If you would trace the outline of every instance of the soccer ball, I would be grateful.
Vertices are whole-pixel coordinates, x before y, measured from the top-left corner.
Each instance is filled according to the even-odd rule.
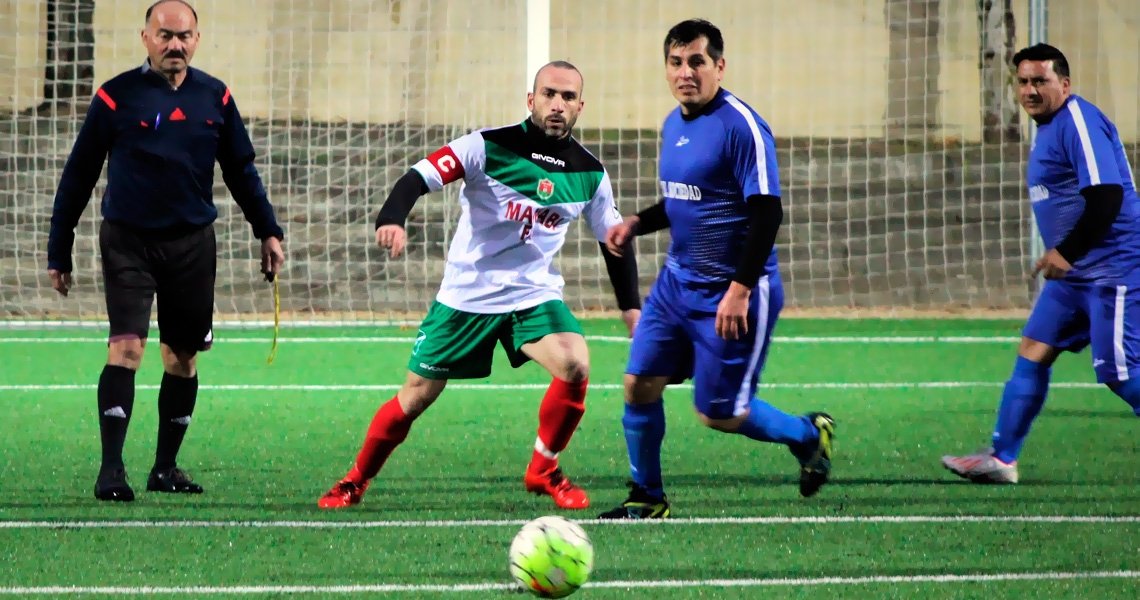
[[[558,516],[545,516],[529,522],[516,534],[509,551],[510,573],[521,586],[537,596],[545,598],[560,598],[570,595],[586,582],[593,566],[594,554],[592,545],[585,531],[575,523]]]

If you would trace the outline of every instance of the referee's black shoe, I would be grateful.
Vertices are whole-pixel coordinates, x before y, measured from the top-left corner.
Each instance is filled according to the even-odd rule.
[[[196,494],[203,493],[203,488],[192,480],[186,472],[176,466],[168,469],[152,469],[147,482],[147,490],[153,492]]]
[[[131,502],[135,497],[134,492],[128,483],[125,468],[115,468],[113,469],[101,469],[94,487],[94,496],[98,499],[104,501]]]

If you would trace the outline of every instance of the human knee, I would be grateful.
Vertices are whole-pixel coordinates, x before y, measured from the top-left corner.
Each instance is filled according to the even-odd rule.
[[[664,385],[657,382],[652,378],[647,378],[635,375],[626,374],[623,379],[624,395],[624,399],[627,404],[651,404],[660,400]]]
[[[732,433],[736,432],[748,417],[747,413],[729,418],[714,418],[710,417],[699,410],[696,410],[696,415],[703,425],[707,427],[721,432]]]
[[[1035,363],[1037,363],[1045,367],[1050,367],[1059,355],[1059,351],[1055,348],[1043,342],[1026,337],[1022,337],[1018,350],[1018,355]]]
[[[589,374],[589,354],[584,342],[579,336],[549,336],[540,342],[546,344],[547,358],[543,364],[555,378],[574,384],[579,384],[588,380]]]
[[[414,418],[423,413],[439,396],[446,384],[446,380],[435,380],[425,378],[415,373],[409,372],[405,382],[398,393],[397,400],[406,415]]]
[[[175,349],[163,343],[160,347],[163,365],[165,372],[179,377],[189,378],[196,376],[196,360],[197,352],[193,351]]]
[[[109,340],[107,365],[127,368],[136,371],[140,368],[145,348],[145,340],[137,336],[118,336]]]
[[[577,359],[573,357],[569,357],[563,364],[558,378],[568,383],[577,385],[587,381],[589,377],[589,365],[587,361]]]

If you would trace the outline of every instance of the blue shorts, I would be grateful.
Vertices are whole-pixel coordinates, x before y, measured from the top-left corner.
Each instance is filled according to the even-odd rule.
[[[1065,351],[1079,352],[1091,344],[1093,366],[1099,383],[1121,382],[1140,375],[1140,287],[1079,284],[1050,280],[1045,283],[1023,330],[1023,336]]]
[[[694,284],[681,281],[667,268],[663,268],[643,307],[642,315],[634,334],[626,373],[641,376],[669,376],[673,384],[691,377],[694,381],[694,404],[697,411],[712,419],[727,419],[745,413],[756,389],[777,319],[784,302],[782,285],[778,274],[762,277],[750,296],[747,334],[736,340],[725,340],[715,333],[715,319],[717,307],[727,288],[727,284]]]

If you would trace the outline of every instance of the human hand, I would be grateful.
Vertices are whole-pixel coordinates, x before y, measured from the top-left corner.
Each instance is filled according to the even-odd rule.
[[[630,336],[632,338],[637,325],[640,319],[641,313],[641,309],[628,309],[621,312],[621,317],[626,326]]]
[[[405,229],[399,225],[390,224],[379,227],[376,231],[376,243],[382,248],[388,249],[390,258],[396,258],[400,256],[405,248],[407,239]]]
[[[68,296],[69,290],[72,285],[72,274],[69,272],[62,272],[56,269],[49,269],[48,273],[51,280],[52,288],[64,297]]]
[[[609,252],[615,256],[619,257],[623,256],[623,250],[628,242],[632,239],[636,231],[636,226],[640,219],[636,216],[625,217],[622,223],[611,227],[607,230],[605,238],[605,244]]]
[[[274,237],[268,237],[262,240],[261,253],[261,272],[264,274],[267,281],[273,281],[280,271],[285,259],[280,239]]]
[[[717,335],[727,340],[735,340],[747,334],[748,330],[747,317],[751,290],[739,283],[734,281],[730,285],[727,291],[718,306],[715,321],[715,330]]]
[[[1064,277],[1068,271],[1072,269],[1072,265],[1055,249],[1051,249],[1042,256],[1036,263],[1031,278],[1036,278],[1039,273],[1044,275],[1045,279],[1060,279]]]

